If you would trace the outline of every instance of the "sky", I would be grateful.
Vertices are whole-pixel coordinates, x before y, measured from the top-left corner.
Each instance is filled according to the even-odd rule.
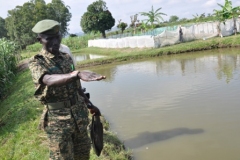
[[[206,15],[209,13],[213,14],[213,9],[222,9],[216,4],[218,3],[223,5],[226,0],[103,0],[105,1],[109,11],[112,13],[113,18],[115,18],[115,26],[117,25],[119,20],[121,19],[121,22],[125,22],[129,25],[131,22],[130,16],[138,14],[138,19],[141,20],[145,19],[148,17],[141,16],[138,12],[150,12],[152,5],[154,9],[163,8],[159,11],[168,15],[163,17],[164,21],[168,21],[171,16],[175,15],[180,18],[189,18],[187,19],[193,18],[193,15],[205,13]],[[70,7],[70,12],[72,13],[72,17],[68,27],[69,29],[69,33],[77,33],[82,32],[80,25],[80,21],[82,16],[87,10],[88,6],[97,0],[63,0],[64,3]],[[18,5],[22,6],[22,5],[29,0],[0,0],[0,17],[6,18],[9,10],[14,9]],[[240,6],[240,0],[232,0],[233,7]],[[50,3],[52,0],[45,0],[46,3]]]

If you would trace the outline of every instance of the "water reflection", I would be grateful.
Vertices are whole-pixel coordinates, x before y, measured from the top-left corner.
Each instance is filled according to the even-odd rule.
[[[180,128],[177,128],[169,130],[154,132],[148,132],[139,133],[138,136],[130,139],[125,140],[129,147],[133,149],[138,148],[150,143],[154,143],[165,140],[173,138],[177,136],[179,136],[187,134],[199,134],[204,132],[204,130],[202,129],[198,129]]]
[[[100,58],[107,57],[105,56],[94,54],[82,54],[80,55],[73,55],[76,62],[87,60]]]
[[[228,84],[232,78],[233,80],[233,72],[239,67],[240,63],[239,58],[239,54],[232,50],[228,51],[230,53],[222,53],[222,50],[216,50],[216,52],[208,51],[196,53],[191,53],[178,55],[164,56],[158,58],[160,59],[152,59],[149,61],[141,62],[140,60],[138,64],[136,64],[138,61],[137,60],[135,64],[131,64],[127,66],[129,70],[132,70],[154,72],[158,75],[161,75],[162,73],[170,75],[174,74],[174,72],[178,72],[174,69],[179,68],[183,77],[187,74],[198,73],[204,72],[202,70],[208,69],[212,70],[216,72],[216,76],[219,80],[224,79]],[[108,78],[107,80],[110,82],[114,80],[114,76],[118,69],[115,65],[108,65],[108,67],[100,67],[97,69],[99,73],[107,76]],[[209,60],[212,64],[206,64]],[[96,70],[94,66],[91,70]]]

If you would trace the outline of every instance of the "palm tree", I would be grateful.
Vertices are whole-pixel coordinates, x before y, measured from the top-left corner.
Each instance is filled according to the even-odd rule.
[[[226,23],[223,21],[225,21],[224,17],[223,16],[223,11],[221,10],[214,10],[216,9],[212,10],[215,12],[213,14],[218,22],[217,26],[218,36],[221,36],[222,38],[221,30],[220,26],[221,22],[224,22],[224,25]]]
[[[201,18],[202,20],[202,15],[198,15],[196,12],[196,15],[193,15],[194,18],[196,23],[200,22]]]
[[[225,0],[225,4],[224,5],[218,4],[222,9],[222,15],[225,20],[231,18],[233,19],[234,24],[234,28],[235,36],[237,32],[236,23],[236,19],[238,16],[240,10],[240,6],[234,7],[233,9],[232,4],[233,3],[229,0]]]
[[[152,10],[148,12],[141,12],[139,13],[143,16],[147,16],[148,18],[147,20],[146,18],[146,23],[150,22],[151,26],[151,27],[153,30],[154,22],[160,23],[160,20],[164,21],[163,20],[163,19],[161,15],[166,15],[165,13],[159,12],[162,8],[158,8],[155,12],[153,7],[152,5]]]

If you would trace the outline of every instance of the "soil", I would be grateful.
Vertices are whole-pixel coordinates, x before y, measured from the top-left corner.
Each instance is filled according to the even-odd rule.
[[[22,61],[18,64],[18,71],[22,71],[28,68],[28,63],[29,61],[30,60],[26,59]]]

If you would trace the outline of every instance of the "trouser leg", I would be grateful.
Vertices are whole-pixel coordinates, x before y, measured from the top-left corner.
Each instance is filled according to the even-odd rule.
[[[90,142],[90,138],[89,138],[87,130],[81,130],[81,132],[76,128],[75,132],[74,132],[72,137],[73,141],[74,151],[74,160],[89,160],[90,156],[90,150],[91,146]]]
[[[53,160],[74,160],[73,143],[71,136],[68,134],[69,135],[56,134],[53,134],[49,135],[49,137],[50,145],[49,143],[50,158],[48,159]]]

